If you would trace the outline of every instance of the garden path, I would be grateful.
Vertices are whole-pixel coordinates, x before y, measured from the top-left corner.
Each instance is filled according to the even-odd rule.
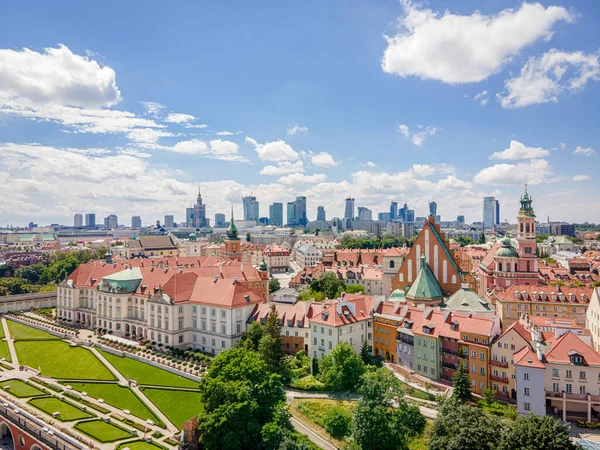
[[[4,332],[5,338],[8,344],[9,349],[11,357],[12,363],[17,365],[18,367],[18,358],[14,345],[14,341],[12,340],[9,328],[5,318],[3,316],[1,320],[1,321]]]

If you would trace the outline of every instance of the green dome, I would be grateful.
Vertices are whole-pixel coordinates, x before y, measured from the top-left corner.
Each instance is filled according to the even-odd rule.
[[[259,268],[260,270],[261,271],[266,272],[268,269],[267,265],[265,261],[264,256],[263,258]]]
[[[195,241],[197,240],[197,236],[194,232],[190,233],[189,238],[190,241]]]
[[[405,299],[406,295],[403,289],[397,288],[397,289],[393,291],[388,300],[390,301],[405,302]]]
[[[496,252],[495,255],[496,257],[517,258],[519,257],[518,251],[513,247],[512,247],[510,238],[508,232],[501,241],[502,245]]]

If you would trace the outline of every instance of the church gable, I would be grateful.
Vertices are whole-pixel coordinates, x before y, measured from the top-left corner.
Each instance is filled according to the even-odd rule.
[[[448,244],[443,238],[434,222],[434,219],[430,217],[417,237],[414,244],[395,277],[392,284],[392,289],[400,288],[405,291],[413,285],[419,272],[421,255],[425,255],[427,265],[428,265],[445,294],[451,294],[460,289],[463,281],[463,275],[454,258],[452,251],[448,248]]]

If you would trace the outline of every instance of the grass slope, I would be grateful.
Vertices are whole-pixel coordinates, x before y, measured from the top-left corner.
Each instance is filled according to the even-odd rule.
[[[89,418],[94,416],[93,414],[83,411],[79,408],[69,403],[62,401],[55,397],[45,397],[41,398],[37,398],[29,400],[29,404],[51,415],[55,412],[60,412],[59,420],[64,422]]]
[[[6,320],[11,334],[15,341],[26,340],[60,340],[60,338],[52,335],[46,332],[33,327],[28,326],[11,320]]]
[[[155,367],[148,364],[125,357],[120,357],[100,350],[103,356],[124,376],[136,381],[142,385],[151,385],[175,387],[186,387],[197,388],[199,383]]]
[[[111,423],[106,423],[102,420],[93,420],[91,421],[87,421],[76,424],[74,428],[77,429],[85,434],[98,441],[103,443],[112,442],[133,436],[128,431]]]
[[[129,388],[120,386],[116,384],[100,383],[74,383],[70,382],[69,385],[74,389],[81,392],[87,392],[88,395],[96,399],[101,398],[108,404],[117,408],[130,410],[131,414],[145,421],[149,419],[156,423],[161,422],[147,407]]]
[[[169,419],[176,427],[181,427],[186,421],[202,412],[203,408],[200,402],[200,392],[165,389],[142,388],[143,392]]]
[[[4,328],[0,322],[0,339],[5,338],[5,335]]]
[[[5,358],[7,362],[12,362],[8,342],[4,341],[5,340],[0,340],[0,358]]]
[[[41,367],[42,375],[60,379],[114,380],[114,376],[109,371],[89,350],[79,347],[71,347],[68,343],[61,341],[20,341],[14,343],[20,363],[35,368]]]
[[[0,388],[4,389],[5,386],[9,386],[10,388],[9,392],[13,395],[20,398],[26,397],[43,396],[47,394],[35,387],[31,385],[27,384],[20,380],[16,379],[13,379],[0,382]]]

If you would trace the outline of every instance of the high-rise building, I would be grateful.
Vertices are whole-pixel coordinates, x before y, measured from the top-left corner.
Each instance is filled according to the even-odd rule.
[[[302,226],[306,226],[308,222],[307,217],[307,211],[306,196],[298,196],[295,201],[296,210],[295,214],[298,225]]]
[[[389,220],[393,220],[397,218],[398,216],[398,202],[394,201],[392,201],[390,207]]]
[[[497,226],[500,222],[500,208],[499,201],[497,200],[495,200],[495,211],[496,219],[495,223]]]
[[[378,221],[383,222],[389,222],[391,219],[391,212],[381,212],[379,213],[378,214]]]
[[[269,206],[269,219],[270,225],[277,226],[283,226],[283,204],[276,202]]]
[[[196,204],[186,209],[186,226],[189,227],[201,228],[207,225],[206,214],[206,205],[204,205],[202,200],[200,187],[199,189]]]
[[[215,216],[215,227],[222,227],[225,222],[225,214],[221,213],[216,213]]]
[[[104,227],[107,229],[114,229],[118,228],[118,219],[116,215],[112,214],[111,214],[104,219]]]
[[[74,217],[74,227],[79,228],[83,226],[83,215],[81,214],[75,214]]]
[[[318,206],[317,211],[317,220],[320,221],[326,221],[326,212],[324,206]]]
[[[96,221],[95,214],[93,213],[87,213],[85,216],[85,226],[88,227],[95,227],[96,225]]]
[[[165,215],[164,218],[164,227],[169,228],[175,227],[174,226],[174,216],[172,215]]]
[[[372,221],[372,212],[369,208],[363,207],[358,207],[358,220],[361,221]]]
[[[403,207],[399,209],[398,216],[396,217],[402,221],[407,221],[407,214],[408,208],[407,203],[404,203]]]
[[[488,197],[484,197],[483,202],[483,225],[484,229],[489,229],[493,228],[496,223],[496,210],[497,210],[495,197],[489,196]]]
[[[465,223],[465,216],[463,215],[458,215],[457,218],[457,222],[462,225],[466,224]]]
[[[140,216],[132,216],[131,221],[131,227],[135,229],[137,229],[141,228],[142,225]]]
[[[287,202],[287,225],[296,225],[296,206],[295,202]]]
[[[435,201],[431,201],[430,203],[429,201],[429,215],[432,216],[436,216],[437,214],[437,204]]]
[[[344,218],[349,220],[353,220],[354,218],[354,202],[355,202],[354,198],[346,198],[345,203],[345,211]]]
[[[415,211],[411,209],[408,209],[406,212],[406,222],[414,222],[415,220]]]
[[[253,221],[251,220],[258,221],[259,217],[259,203],[255,196],[245,196],[247,197],[242,197],[244,217],[244,220]]]

